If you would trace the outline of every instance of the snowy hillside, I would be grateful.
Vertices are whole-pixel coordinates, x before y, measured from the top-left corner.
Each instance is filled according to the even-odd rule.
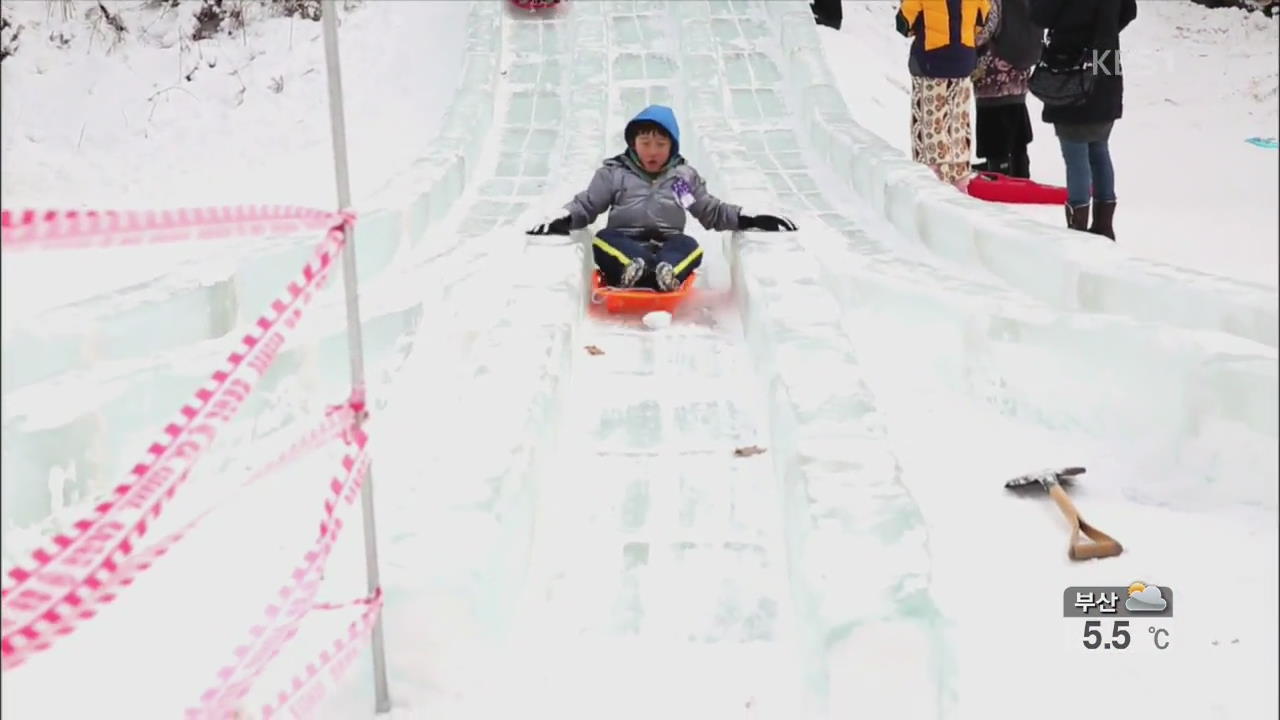
[[[1122,203],[1119,244],[1062,230],[1060,208],[994,208],[959,195],[907,160],[906,42],[892,30],[893,2],[845,2],[843,31],[814,26],[807,0],[575,0],[534,15],[493,0],[343,0],[339,14],[378,526],[392,719],[517,717],[949,720],[1158,716],[1246,720],[1277,715],[1277,517],[1280,495],[1276,152],[1243,141],[1277,134],[1277,18],[1180,2],[1145,2],[1123,42],[1134,51],[1125,114],[1113,139]],[[331,209],[335,202],[323,45],[311,0],[225,0],[218,30],[198,0],[2,0],[2,206],[137,208],[284,202]],[[4,256],[4,566],[20,566],[51,528],[67,528],[114,488],[305,262],[319,233],[119,249],[11,252]],[[235,481],[350,391],[342,281],[336,272],[254,394],[138,549],[213,507],[213,513],[92,620],[4,676],[4,717],[179,716],[219,681],[238,644],[279,616],[279,589],[314,540],[338,454],[324,451],[241,491]],[[602,159],[621,150],[624,123],[648,103],[671,104],[682,123],[681,149],[722,199],[798,219],[797,233],[688,231],[706,251],[695,292],[665,328],[602,313],[590,288],[588,235],[529,237],[523,228],[582,188]],[[1133,623],[1132,650],[1082,648],[1081,621],[1062,617],[1063,588],[1140,582],[1174,589],[1175,616]],[[1048,497],[1016,498],[1001,485],[1016,474],[1072,464],[1089,468],[1070,493],[1086,518],[1124,544],[1123,554],[1087,563],[1067,559],[1069,525]],[[293,641],[251,686],[235,717],[252,718],[342,631],[334,616],[312,611]],[[359,516],[353,506],[316,598],[337,603],[365,594]],[[343,720],[373,717],[368,650],[315,716]],[[1051,128],[1037,124],[1031,168],[1044,181],[1064,178]],[[1172,634],[1171,650],[1152,645],[1157,621]]]
[[[21,31],[17,50],[0,65],[4,96],[2,138],[5,207],[36,206],[139,208],[256,202],[330,206],[335,200],[321,23],[302,16],[270,17],[260,2],[243,3],[247,20],[239,29],[233,24],[196,42],[201,1],[174,3],[107,0],[125,32],[112,30],[93,1],[57,0],[50,2],[4,2],[5,17]],[[354,200],[363,207],[418,157],[438,132],[461,67],[463,37],[439,29],[459,26],[468,8],[463,2],[342,2],[343,60]]]

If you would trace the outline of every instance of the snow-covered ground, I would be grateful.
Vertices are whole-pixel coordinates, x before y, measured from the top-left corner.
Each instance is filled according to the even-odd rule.
[[[345,15],[342,33],[374,418],[372,433],[394,717],[497,717],[519,712],[577,717],[1006,717],[1030,707],[1046,718],[1164,712],[1179,717],[1254,718],[1276,711],[1277,350],[1225,321],[1214,331],[1181,310],[1186,298],[1142,297],[1168,320],[1090,313],[1015,288],[1057,282],[1077,259],[1055,235],[1042,240],[1064,265],[1004,263],[1000,277],[903,234],[874,202],[856,191],[804,111],[813,106],[838,134],[856,121],[901,148],[906,139],[905,52],[886,3],[846,3],[844,32],[813,27],[805,2],[571,2],[549,15],[513,13],[494,3],[363,3]],[[189,50],[142,48],[130,39],[104,58],[79,36],[68,51],[44,47],[44,9],[4,6],[41,26],[4,65],[4,206],[141,206],[283,201],[329,207],[333,196],[318,23],[275,19]],[[119,268],[107,253],[5,254],[5,550],[28,543],[35,520],[114,482],[257,310],[304,257],[294,240],[265,254],[253,243],[137,251]],[[41,718],[84,716],[86,703],[169,717],[200,693],[307,542],[333,458],[325,457],[233,499],[93,622],[5,679],[5,716]],[[1157,44],[1188,27],[1205,65],[1232,66],[1233,89],[1191,72],[1164,79],[1171,110],[1132,100],[1115,145],[1127,214],[1121,250],[1275,286],[1275,155],[1242,143],[1245,135],[1276,135],[1274,47],[1275,22],[1208,12],[1187,3],[1150,3],[1129,35]],[[700,294],[665,332],[584,312],[588,296],[581,238],[525,238],[526,222],[578,189],[601,158],[617,149],[624,119],[650,101],[674,104],[684,129],[683,148],[717,193],[754,211],[786,210],[802,224],[795,236],[695,234],[708,250]],[[299,421],[342,396],[346,380],[340,304],[322,305],[224,444],[155,535],[209,503],[232,464],[253,459],[235,443]],[[1174,588],[1171,650],[1086,651],[1080,622],[1060,617],[1067,585],[1127,585],[1137,579]],[[1126,545],[1119,558],[1079,564],[1066,560],[1066,527],[1050,502],[1009,498],[998,482],[1057,463],[1089,467],[1074,495],[1085,518]],[[145,56],[220,57],[188,82],[201,120],[167,117],[141,133],[109,118],[136,111],[171,73]],[[1213,169],[1230,160],[1239,188],[1181,190],[1178,222],[1154,210],[1172,175],[1157,153],[1156,123]],[[358,523],[352,522],[327,579],[326,598],[361,593]],[[369,717],[372,705],[365,657],[326,716]],[[224,107],[227,78],[204,72],[247,57],[258,50],[241,107]],[[1048,128],[1032,147],[1038,176],[1061,179]],[[204,129],[220,162],[174,161]],[[1209,116],[1208,91],[1239,100],[1235,126]],[[1251,230],[1229,238],[1186,231],[1228,217]],[[835,71],[849,115],[822,91],[822,64]],[[1121,265],[1134,295],[1164,287]],[[78,142],[80,124],[95,124],[109,142]],[[319,621],[298,638],[313,645],[334,629]],[[1163,245],[1137,229],[1148,222],[1173,233]],[[254,688],[260,700],[285,682],[273,675]],[[218,566],[227,558],[252,559],[233,574]],[[1236,17],[1253,29],[1218,33]],[[1207,144],[1196,123],[1224,137]],[[263,84],[286,73],[283,93]]]
[[[1138,18],[1122,35],[1125,81],[1124,117],[1116,124],[1110,144],[1117,175],[1117,234],[1125,249],[1145,257],[1277,287],[1280,222],[1276,210],[1278,188],[1276,151],[1245,143],[1247,137],[1280,137],[1280,104],[1277,100],[1280,29],[1277,19],[1232,8],[1210,9],[1187,1],[1140,3]],[[841,90],[860,123],[909,155],[909,76],[905,70],[908,42],[894,30],[895,3],[845,0],[842,30],[819,29]],[[1035,138],[1029,149],[1033,177],[1042,182],[1065,184],[1065,169],[1052,126],[1039,122],[1041,103],[1029,95]],[[1026,206],[1018,208],[1055,226],[1064,224],[1061,207]]]

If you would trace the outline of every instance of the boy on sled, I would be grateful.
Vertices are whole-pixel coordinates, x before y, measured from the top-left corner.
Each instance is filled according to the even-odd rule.
[[[602,212],[609,211],[607,226],[593,238],[593,258],[608,287],[644,287],[664,292],[675,291],[701,263],[703,253],[696,240],[683,233],[687,213],[693,215],[705,229],[719,231],[732,230],[795,231],[797,225],[783,216],[742,214],[740,207],[723,201],[708,193],[701,175],[679,154],[679,130],[673,110],[667,106],[651,105],[635,116],[625,127],[626,152],[605,160],[586,188],[563,207],[569,214],[527,230],[531,235],[564,234],[590,225]]]

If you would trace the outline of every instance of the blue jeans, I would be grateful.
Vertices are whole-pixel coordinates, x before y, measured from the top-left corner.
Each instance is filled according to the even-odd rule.
[[[1058,138],[1066,167],[1068,198],[1069,204],[1075,208],[1090,203],[1091,187],[1093,200],[1101,202],[1112,202],[1116,201],[1114,172],[1107,141],[1085,142],[1073,142]]]

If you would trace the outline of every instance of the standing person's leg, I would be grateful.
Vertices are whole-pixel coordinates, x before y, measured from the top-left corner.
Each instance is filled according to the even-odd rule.
[[[1010,152],[1011,156],[1011,169],[1009,174],[1014,177],[1030,179],[1030,163],[1027,148],[1034,138],[1033,128],[1024,97],[1020,102],[1009,107],[1009,136],[1011,140]]]
[[[1089,216],[1092,176],[1088,143],[1064,139],[1060,136],[1059,141],[1066,169],[1068,198],[1066,206],[1066,216],[1069,229],[1086,230]]]
[[[1087,150],[1091,171],[1093,206],[1093,219],[1089,231],[1115,240],[1113,221],[1116,202],[1114,169],[1109,151],[1108,139],[1088,143]]]
[[[633,237],[624,231],[605,229],[596,234],[592,244],[593,254],[596,267],[602,272],[606,286],[613,287],[633,287],[651,263],[651,254],[642,238]]]
[[[703,258],[703,251],[695,239],[684,234],[667,235],[657,255],[656,277],[658,289],[665,291],[672,291],[678,289],[693,271],[700,266]]]
[[[943,182],[954,183],[970,174],[971,145],[968,104],[971,99],[972,83],[967,79],[931,78],[912,76],[912,161],[927,165]],[[964,123],[961,131],[957,123]]]
[[[975,120],[975,137],[976,143],[975,152],[977,156],[983,158],[983,163],[973,166],[974,170],[995,172],[1008,174],[1010,161],[1007,136],[1002,107],[979,102],[976,109]]]
[[[810,6],[815,18],[815,22],[819,25],[824,25],[837,30],[841,30],[842,20],[842,0],[812,0]]]
[[[966,77],[938,80],[943,94],[943,133],[939,145],[938,175],[943,181],[959,186],[971,176],[972,137],[971,132],[972,81]]]
[[[933,88],[930,79],[912,75],[911,80],[911,146],[913,162],[929,165],[934,170],[932,149],[936,144],[936,136],[932,128],[936,115],[936,107],[932,93]]]

